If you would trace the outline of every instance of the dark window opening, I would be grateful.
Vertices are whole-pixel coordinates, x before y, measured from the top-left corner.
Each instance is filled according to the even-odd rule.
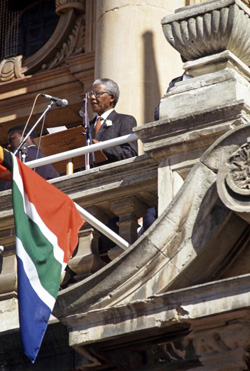
[[[38,1],[27,0],[23,1],[11,0],[1,0],[0,5],[0,16],[2,21],[0,25],[0,33],[1,37],[0,44],[0,60],[8,58],[12,56],[23,55],[24,58],[29,57],[39,50],[49,39],[53,33],[57,25],[59,18],[55,13],[55,0],[42,0]]]

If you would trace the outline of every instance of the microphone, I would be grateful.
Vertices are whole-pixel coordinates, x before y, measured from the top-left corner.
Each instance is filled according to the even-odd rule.
[[[55,97],[45,94],[40,94],[44,97],[48,99],[49,99],[55,103],[55,105],[59,107],[66,106],[68,105],[68,101],[66,99],[62,99]]]

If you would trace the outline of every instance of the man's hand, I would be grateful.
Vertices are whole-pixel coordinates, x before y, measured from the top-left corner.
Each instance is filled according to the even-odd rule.
[[[97,139],[92,139],[93,144],[96,144],[100,142],[101,141],[95,140]]]

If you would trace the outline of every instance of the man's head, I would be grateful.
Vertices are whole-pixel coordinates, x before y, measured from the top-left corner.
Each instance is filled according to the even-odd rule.
[[[120,92],[117,83],[110,79],[102,78],[103,79],[98,79],[94,81],[92,91],[88,93],[93,112],[98,113],[96,114],[101,115],[105,112],[112,108],[114,108],[118,101]]]
[[[21,142],[22,138],[22,134],[24,138],[25,137],[31,129],[31,126],[28,125],[24,133],[23,134],[24,127],[25,129],[25,124],[19,124],[9,129],[8,134],[8,149],[13,152],[16,150]],[[27,139],[25,143],[26,145],[30,145],[33,144],[33,138],[37,137],[36,136],[36,134],[34,130],[33,131]]]

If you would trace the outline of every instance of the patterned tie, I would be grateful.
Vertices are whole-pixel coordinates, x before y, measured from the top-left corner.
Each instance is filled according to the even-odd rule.
[[[101,126],[101,121],[104,119],[101,117],[100,116],[97,120],[95,127],[95,130],[94,132],[95,138]]]

